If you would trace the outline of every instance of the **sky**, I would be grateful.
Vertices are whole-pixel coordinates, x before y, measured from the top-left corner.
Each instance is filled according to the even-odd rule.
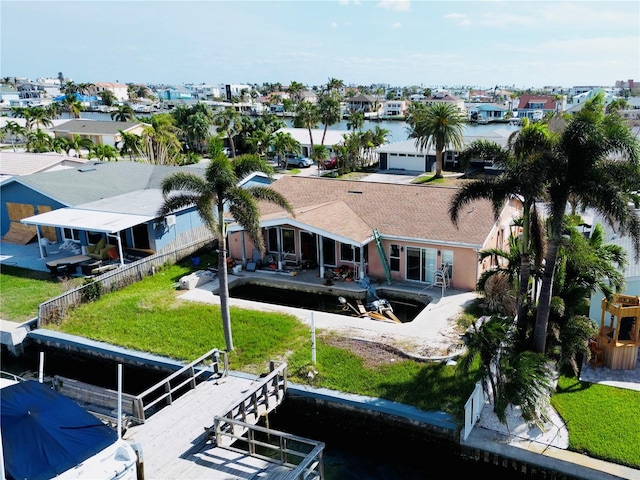
[[[310,86],[326,84],[331,78],[341,80],[347,85],[373,85],[441,87],[450,86],[533,88],[582,85],[613,86],[617,80],[640,80],[640,2],[636,0],[576,0],[572,1],[478,0],[465,1],[383,0],[201,0],[197,1],[141,0],[74,0],[0,0],[0,77],[54,78],[60,73],[77,83],[107,82],[180,85],[190,83],[214,85],[280,83],[285,86],[294,81]]]

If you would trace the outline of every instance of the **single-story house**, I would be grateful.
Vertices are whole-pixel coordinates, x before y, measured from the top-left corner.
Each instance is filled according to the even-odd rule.
[[[3,151],[0,157],[0,181],[12,176],[19,176],[42,172],[47,172],[64,169],[78,168],[85,164],[85,160],[53,152],[37,154],[24,152]]]
[[[319,145],[322,143],[323,135],[325,134],[324,129],[311,129],[311,137],[309,134],[309,130],[305,128],[282,128],[277,131],[288,134],[301,144],[301,154],[307,157],[311,157],[311,139],[313,139],[313,145]],[[347,130],[343,130],[327,129],[324,141],[324,146],[326,146],[331,154],[333,154],[332,146],[343,143],[345,135],[350,132]]]
[[[509,109],[506,106],[493,103],[474,103],[470,104],[466,104],[466,109],[471,122],[486,123],[497,120],[504,120]]]
[[[382,170],[400,170],[420,172],[431,172],[435,171],[436,156],[434,147],[421,151],[417,145],[415,138],[383,145],[375,149],[379,156],[379,165]],[[498,128],[488,133],[480,135],[464,135],[464,142],[466,147],[476,140],[485,140],[494,142],[504,147],[507,145],[509,136],[513,131]],[[457,157],[460,152],[452,150],[444,150],[444,168],[448,170],[456,170],[460,166]],[[493,164],[483,164],[478,166],[484,169],[493,169]]]
[[[37,240],[39,244],[72,242],[80,248],[97,243],[102,237],[120,249],[127,248],[161,251],[169,246],[182,233],[201,228],[202,223],[194,208],[186,209],[166,218],[157,218],[156,213],[162,203],[161,182],[168,175],[178,171],[185,171],[186,167],[162,166],[125,161],[115,162],[87,161],[82,167],[12,177],[0,182],[0,233],[4,241],[27,244]],[[203,168],[189,167],[188,171],[203,174]],[[46,256],[46,249],[40,248],[41,257]]]
[[[479,263],[478,252],[490,248],[508,248],[508,240],[513,220],[521,214],[521,202],[515,198],[505,204],[497,219],[489,201],[477,201],[461,210],[457,227],[449,218],[449,205],[458,188],[339,180],[322,177],[283,176],[269,186],[284,195],[293,207],[295,216],[268,202],[260,205],[260,220],[267,252],[276,259],[279,267],[285,259],[318,270],[323,279],[328,270],[349,269],[357,279],[365,275],[378,280],[415,282],[427,287],[433,284],[439,272],[446,271],[450,288],[473,291],[482,272],[492,267],[490,259]],[[228,247],[231,257],[244,262],[253,258],[254,246],[238,224],[229,224]]]
[[[88,138],[95,144],[109,145],[115,147],[121,139],[120,130],[126,133],[130,133],[138,135],[142,135],[146,124],[139,122],[131,122],[101,121],[86,119],[73,119],[55,126],[50,129],[56,139],[62,137],[71,139],[75,135],[80,135],[81,138]]]

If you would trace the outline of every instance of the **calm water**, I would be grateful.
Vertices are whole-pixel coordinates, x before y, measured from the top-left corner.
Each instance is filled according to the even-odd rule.
[[[231,287],[229,292],[231,297],[241,299],[318,311],[329,313],[353,316],[355,312],[351,309],[340,304],[337,294],[327,294],[307,292],[252,284],[246,284]],[[393,310],[394,315],[403,323],[410,322],[427,306],[410,299],[398,298],[388,298]],[[356,299],[342,295],[353,308],[357,308]]]
[[[324,442],[326,446],[323,455],[326,480],[423,480],[439,478],[443,472],[449,472],[452,478],[481,478],[488,475],[493,480],[530,480],[534,477],[482,463],[462,459],[458,454],[457,446],[424,438],[403,430],[366,424],[354,425],[351,413],[311,411],[306,407],[295,406],[286,401],[269,416],[269,427],[274,429]],[[117,391],[117,363],[51,350],[45,353],[44,376],[62,375]],[[161,379],[161,374],[145,369],[123,366],[123,390],[135,394],[141,392]],[[25,358],[16,359],[3,355],[1,369],[32,378],[38,378],[39,352],[30,349]]]
[[[373,130],[377,127],[390,131],[387,140],[389,143],[403,141],[408,139],[407,129],[408,125],[405,121],[392,121],[388,120],[380,121],[372,121],[368,120],[364,122],[363,130]],[[465,125],[464,130],[465,135],[482,135],[487,134],[496,130],[504,130],[508,132],[518,131],[521,127],[504,124],[490,124],[480,125],[474,124],[472,125]],[[82,118],[87,118],[99,120],[111,121],[110,114],[97,112],[82,112]],[[329,127],[329,129],[336,130],[348,130],[347,125],[347,120],[342,121]],[[288,118],[284,120],[291,128],[292,120]]]

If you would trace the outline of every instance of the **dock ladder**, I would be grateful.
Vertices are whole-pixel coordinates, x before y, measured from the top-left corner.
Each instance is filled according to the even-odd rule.
[[[392,283],[392,278],[389,263],[385,254],[380,235],[377,229],[373,229],[374,238],[375,242],[380,259],[385,272],[385,274],[388,284],[391,285]]]

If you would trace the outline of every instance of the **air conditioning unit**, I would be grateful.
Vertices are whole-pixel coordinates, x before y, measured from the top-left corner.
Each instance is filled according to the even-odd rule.
[[[166,224],[168,227],[173,226],[176,224],[176,216],[174,215],[170,215],[166,217],[165,216]]]

